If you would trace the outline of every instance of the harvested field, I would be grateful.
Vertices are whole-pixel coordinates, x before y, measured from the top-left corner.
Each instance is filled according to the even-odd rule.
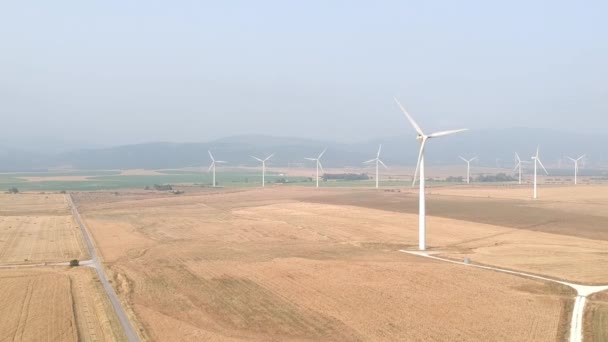
[[[14,263],[59,262],[75,259],[87,259],[88,255],[84,247],[81,233],[71,216],[0,216],[0,264]]]
[[[5,216],[23,216],[27,215],[31,216],[42,215],[50,216],[57,215],[69,215],[70,213],[64,194],[20,194],[14,195],[4,194],[0,194],[0,215]]]
[[[129,303],[141,325],[152,340],[453,340],[554,341],[563,334],[569,318],[564,308],[570,304],[572,294],[563,288],[528,279],[470,268],[462,268],[399,253],[398,249],[414,245],[417,234],[415,215],[360,207],[302,202],[319,191],[297,189],[266,189],[224,193],[206,193],[196,196],[153,198],[135,195],[114,203],[107,197],[75,196],[81,212],[112,274],[115,286],[125,302]],[[428,224],[441,229],[432,233],[432,244],[452,245],[501,233],[520,230],[437,217]],[[336,195],[338,191],[329,191],[328,195]]]
[[[112,316],[112,310],[108,311],[101,292],[96,289],[91,271],[87,269],[69,270],[62,268],[55,268],[35,269],[0,269],[0,287],[2,291],[0,295],[0,334],[2,340],[21,341],[117,341],[122,340],[112,334],[110,328],[115,320]]]
[[[593,295],[590,299],[589,306],[586,311],[585,341],[598,342],[608,342],[608,292],[604,292]]]

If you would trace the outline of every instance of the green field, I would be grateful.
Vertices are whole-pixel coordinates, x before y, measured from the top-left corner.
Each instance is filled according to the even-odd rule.
[[[0,189],[7,189],[15,187],[22,191],[81,191],[110,190],[130,188],[143,188],[147,186],[151,187],[156,184],[192,184],[204,186],[211,185],[212,175],[205,172],[199,173],[190,171],[170,170],[160,172],[162,175],[122,175],[116,171],[55,172],[16,173],[0,174]],[[231,172],[227,171],[216,173],[216,182],[218,186],[229,187],[252,187],[261,185],[261,174],[253,172]],[[305,184],[306,177],[281,177],[274,175],[266,175],[267,183],[272,183],[281,178],[285,178],[291,183]],[[61,180],[54,180],[50,178],[60,176],[87,176],[86,180],[65,181]],[[43,180],[34,182],[28,181],[19,177],[39,177],[43,179],[49,177],[48,181]]]
[[[118,171],[101,170],[103,171],[78,171],[10,173],[0,174],[0,189],[7,189],[15,187],[22,191],[83,191],[110,190],[134,188],[141,189],[147,186],[151,187],[158,184],[211,186],[212,174],[205,172],[199,172],[180,170],[167,170],[157,171],[159,175],[123,175]],[[216,173],[217,186],[232,188],[253,187],[262,185],[260,172],[227,170]],[[267,184],[275,183],[280,179],[286,180],[285,185],[293,185],[310,187],[315,186],[316,182],[307,177],[286,177],[273,173],[267,173],[266,178]],[[337,180],[333,181],[320,181],[320,187],[375,187],[375,180],[345,181]],[[380,187],[411,187],[411,181],[380,181]],[[86,176],[87,180],[55,180],[49,177],[59,177],[61,176]],[[464,185],[459,183],[435,181],[427,181],[428,186]],[[22,177],[40,177],[42,181],[30,182]],[[506,184],[504,183],[484,183],[488,185]],[[43,180],[48,177],[49,181]]]

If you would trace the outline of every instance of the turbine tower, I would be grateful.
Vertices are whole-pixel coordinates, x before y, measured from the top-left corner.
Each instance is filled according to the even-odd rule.
[[[517,153],[515,153],[515,158],[516,156],[517,163],[513,171],[519,169],[519,185],[523,184],[522,183],[522,169],[523,163],[530,163],[530,161],[522,161]]]
[[[539,158],[539,147],[537,147],[536,155],[531,158],[534,162],[534,193],[533,198],[537,200],[537,165],[540,165],[548,176],[548,172],[542,163]]]
[[[388,169],[388,167],[384,164],[380,158],[379,158],[382,146],[380,143],[376,158],[364,162],[365,164],[369,164],[373,162],[375,162],[376,174],[376,188],[379,188],[379,164],[383,165],[385,167],[384,168]]]
[[[470,184],[470,163],[478,158],[476,157],[474,157],[468,160],[461,156],[459,156],[463,161],[467,163],[467,184]]]
[[[319,185],[319,168],[323,171],[324,171],[321,163],[320,160],[324,153],[326,152],[327,148],[325,148],[319,155],[317,158],[304,158],[304,159],[317,162],[316,163],[316,186],[318,189]]]
[[[210,157],[212,161],[212,162],[208,170],[208,172],[212,170],[213,170],[213,179],[212,186],[215,187],[216,187],[216,164],[220,163],[227,163],[224,161],[215,160],[211,152],[209,150],[208,152]]]
[[[570,159],[573,163],[574,161],[575,171],[574,184],[577,185],[577,179],[579,167],[578,165],[579,161],[585,157],[586,156],[585,154],[576,159],[569,157],[567,158]]]
[[[274,153],[265,158],[266,159],[261,159],[257,157],[253,156],[251,156],[252,158],[262,163],[262,187],[265,187],[265,177],[266,161],[267,161],[274,156]]]
[[[415,173],[412,186],[414,186],[416,181],[416,176],[420,169],[420,175],[419,214],[419,250],[426,250],[426,231],[425,208],[425,176],[424,153],[425,146],[428,139],[445,136],[464,131],[467,129],[462,129],[438,132],[426,135],[399,102],[396,98],[393,98],[412,126],[413,126],[417,133],[417,139],[421,144]]]

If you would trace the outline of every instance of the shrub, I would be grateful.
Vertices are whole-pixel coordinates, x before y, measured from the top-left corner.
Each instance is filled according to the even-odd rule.
[[[155,190],[160,191],[169,191],[173,190],[172,186],[169,184],[163,185],[155,184],[154,187]]]
[[[77,259],[73,259],[71,260],[70,260],[69,264],[72,268],[73,267],[79,266],[79,260]]]
[[[331,180],[342,180],[349,181],[364,180],[368,180],[370,179],[368,175],[363,173],[359,174],[348,173],[336,174],[329,174],[325,173],[322,177],[324,181]]]

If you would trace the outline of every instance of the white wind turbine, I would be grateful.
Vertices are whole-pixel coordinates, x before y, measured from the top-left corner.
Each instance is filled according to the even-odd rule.
[[[380,144],[377,154],[376,158],[364,162],[365,164],[369,164],[373,162],[375,162],[376,172],[376,188],[379,188],[379,164],[383,165],[387,170],[388,168],[379,157],[381,151],[382,145]]]
[[[216,187],[216,164],[220,163],[227,163],[224,161],[215,160],[211,152],[209,150],[208,152],[210,157],[212,161],[212,162],[208,170],[208,172],[212,170],[213,170],[213,183],[212,181],[213,187]]]
[[[421,143],[418,160],[412,186],[415,185],[416,177],[420,169],[420,176],[419,212],[419,250],[426,250],[426,231],[425,208],[425,176],[424,153],[425,146],[428,139],[449,135],[464,131],[467,129],[462,129],[438,132],[426,135],[399,102],[395,97],[394,100],[398,105],[418,134],[417,139]]]
[[[304,159],[317,162],[316,163],[316,186],[318,189],[319,185],[319,168],[323,171],[324,171],[321,163],[320,160],[324,153],[326,152],[327,148],[325,148],[319,155],[317,158],[304,158]]]
[[[579,169],[578,162],[586,156],[585,154],[576,159],[569,157],[567,158],[570,159],[573,163],[574,161],[575,169],[575,173],[574,184],[577,185],[577,181],[578,171]]]
[[[531,163],[528,161],[522,161],[517,153],[515,153],[515,158],[516,156],[517,163],[513,171],[514,171],[517,169],[519,169],[519,185],[523,184],[522,183],[522,169],[523,163]]]
[[[470,184],[470,163],[478,158],[476,157],[474,157],[468,160],[461,156],[459,156],[463,161],[467,163],[467,184]]]
[[[537,199],[537,165],[540,165],[548,176],[548,172],[542,163],[539,158],[539,147],[537,147],[536,155],[531,158],[534,162],[534,199]]]
[[[261,159],[257,157],[253,156],[251,156],[252,158],[262,163],[262,187],[265,187],[265,179],[266,161],[267,161],[274,156],[274,153],[265,158],[266,159]]]

